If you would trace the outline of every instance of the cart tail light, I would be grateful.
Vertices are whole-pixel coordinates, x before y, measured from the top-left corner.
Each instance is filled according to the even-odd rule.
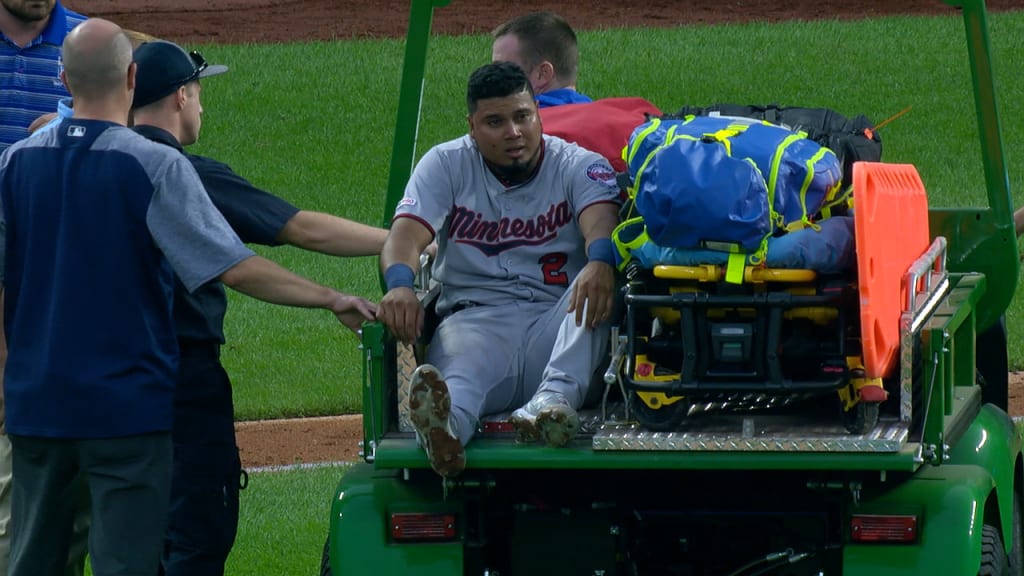
[[[391,518],[391,535],[394,540],[399,542],[422,541],[445,541],[454,540],[456,536],[455,519],[455,514],[398,513],[392,513]]]
[[[918,518],[913,515],[852,515],[850,529],[851,538],[854,542],[865,543],[911,543],[916,541],[918,537]]]

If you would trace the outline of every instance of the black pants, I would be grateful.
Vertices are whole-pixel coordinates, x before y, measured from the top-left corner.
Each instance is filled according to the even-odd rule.
[[[243,476],[234,432],[233,405],[229,378],[220,363],[217,346],[183,346],[177,386],[173,435],[174,455],[168,527],[162,561],[163,573],[169,576],[223,576],[225,563],[236,538],[239,509],[239,492]]]

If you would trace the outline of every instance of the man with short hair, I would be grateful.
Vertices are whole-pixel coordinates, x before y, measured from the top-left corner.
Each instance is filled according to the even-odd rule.
[[[633,97],[600,99],[593,101],[575,90],[578,67],[578,51],[576,35],[567,21],[552,12],[542,11],[522,15],[500,25],[493,32],[492,61],[507,61],[517,64],[527,73],[536,96],[546,134],[557,136],[603,155],[617,172],[622,173],[627,169],[621,154],[634,128],[647,120],[647,115],[661,116],[660,110],[645,99]]]
[[[381,267],[387,287],[377,316],[400,341],[411,344],[421,336],[425,311],[412,288],[420,253],[436,235],[439,253],[433,271],[441,286],[436,308],[441,321],[429,344],[425,363],[414,372],[409,393],[410,418],[434,470],[444,477],[458,476],[466,466],[464,446],[475,436],[481,417],[510,410],[520,441],[544,440],[551,446],[563,446],[573,439],[579,427],[578,410],[608,342],[615,283],[613,247],[609,236],[617,222],[618,188],[613,170],[602,156],[543,133],[530,82],[518,66],[508,61],[484,65],[471,74],[467,89],[469,135],[432,147],[415,167],[381,255]]]
[[[576,34],[571,27],[561,16],[549,11],[540,11],[526,14],[505,22],[492,32],[492,62],[505,61],[517,64],[527,75],[540,108],[564,104],[591,102],[590,98],[576,91],[578,60],[578,50]]]
[[[63,42],[63,78],[75,100],[74,115],[49,132],[17,142],[0,155],[0,268],[3,272],[2,311],[7,350],[3,385],[13,457],[11,576],[60,576],[68,554],[76,476],[85,474],[92,504],[91,564],[95,576],[156,574],[164,536],[171,478],[173,398],[179,355],[172,319],[174,275],[191,291],[215,279],[252,296],[281,304],[328,309],[353,332],[376,311],[371,303],[307,281],[260,257],[244,246],[213,206],[192,166],[178,152],[149,142],[125,127],[135,87],[135,70],[130,41],[115,23],[93,18],[75,28]]]
[[[174,321],[182,359],[176,384],[173,438],[175,455],[168,529],[161,563],[166,576],[221,576],[237,532],[241,469],[235,435],[231,382],[219,359],[220,346],[225,342],[223,323],[228,304],[222,284],[212,281],[189,295],[179,281],[175,289]],[[142,44],[134,51],[138,72],[133,107],[135,131],[155,143],[184,154],[196,170],[210,198],[243,242],[272,246],[286,244],[334,256],[365,256],[379,254],[388,231],[327,214],[303,210],[254,186],[220,161],[186,152],[183,147],[197,142],[202,125],[201,79],[228,71],[226,66],[208,64],[198,52],[187,52],[172,42],[154,41]]]
[[[0,0],[0,152],[30,133],[30,127],[41,113],[50,118],[59,107],[59,102],[70,95],[60,78],[62,64],[61,46],[67,33],[87,17],[66,9],[55,0]],[[10,550],[10,518],[11,448],[3,424],[3,399],[0,393],[0,575],[7,575]],[[77,516],[71,555],[68,562],[68,576],[81,575],[84,563],[86,543],[82,536],[87,531],[87,516]]]
[[[61,46],[67,34],[87,17],[66,9],[56,0],[0,0],[0,152],[29,134],[28,126],[41,115],[56,112],[59,99],[69,95],[60,78],[62,67]]]

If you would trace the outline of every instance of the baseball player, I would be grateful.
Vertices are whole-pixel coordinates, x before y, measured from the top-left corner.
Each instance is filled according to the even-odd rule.
[[[467,93],[469,135],[431,148],[416,167],[396,212],[380,261],[388,289],[378,309],[378,317],[401,342],[414,342],[421,334],[424,312],[412,289],[419,254],[436,235],[439,247],[433,274],[442,286],[436,309],[442,320],[430,343],[425,363],[414,372],[410,392],[410,417],[435,471],[450,478],[465,468],[464,447],[475,434],[481,416],[516,409],[511,420],[523,442],[540,438],[557,447],[571,440],[579,426],[578,409],[606,345],[615,284],[613,249],[609,236],[617,222],[618,188],[612,168],[603,157],[557,138],[544,135],[529,80],[516,64],[501,62],[484,65],[470,75]]]

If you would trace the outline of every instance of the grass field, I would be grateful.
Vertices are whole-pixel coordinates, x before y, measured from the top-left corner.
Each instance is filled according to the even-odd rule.
[[[339,478],[344,471],[343,467],[336,466],[289,472],[264,472],[251,475],[249,486],[242,494],[242,510],[236,545],[229,559],[225,572],[229,575],[248,575],[303,576],[317,574],[327,531],[330,503]]]
[[[891,18],[868,21],[682,28],[671,30],[612,30],[582,33],[582,91],[594,96],[643,95],[668,112],[684,104],[703,105],[715,102],[766,103],[830,107],[848,114],[864,113],[878,122],[911,105],[913,111],[883,129],[886,161],[916,163],[928,188],[932,205],[965,206],[985,203],[983,184],[961,22],[952,18]],[[202,142],[193,150],[229,162],[243,176],[307,209],[326,211],[376,225],[385,221],[384,199],[403,45],[401,41],[349,41],[301,45],[203,46],[207,59],[232,66],[232,73],[204,83],[205,124]],[[359,410],[360,356],[356,340],[323,312],[278,308],[232,294],[224,361],[234,377],[238,419],[355,412]],[[242,499],[242,524],[228,574],[305,575],[316,571],[326,530],[329,501],[342,468],[327,468],[295,472],[255,474]],[[475,37],[437,38],[431,48],[418,152],[465,132],[464,83],[470,71],[489,57],[489,39]],[[1018,191],[1024,183],[1024,79],[1009,64],[1024,53],[1024,11],[991,17],[993,47],[1011,186]],[[375,259],[335,260],[286,248],[260,251],[306,276],[373,299],[379,298]],[[1008,312],[1012,366],[1024,367],[1022,304],[1019,298]]]
[[[642,95],[669,112],[684,104],[703,105],[715,102],[768,103],[830,107],[848,114],[864,113],[878,122],[910,106],[913,111],[882,129],[885,160],[917,164],[934,205],[959,206],[982,204],[985,199],[961,21],[953,17],[893,18],[856,22],[825,22],[582,32],[581,90],[593,96]],[[385,222],[384,200],[403,46],[402,40],[328,42],[324,44],[202,46],[209,61],[229,64],[232,73],[204,82],[204,135],[193,151],[226,161],[254,183],[306,209],[326,211],[376,225]],[[235,383],[239,419],[345,413],[359,411],[359,353],[356,339],[324,312],[275,307],[232,293],[224,359]],[[469,72],[489,57],[489,40],[486,36],[436,37],[429,56],[417,152],[465,132],[464,85]],[[991,16],[992,41],[1011,186],[1018,191],[1024,179],[1024,80],[1009,64],[1024,53],[1024,11]],[[375,300],[380,297],[375,258],[338,260],[286,247],[259,251],[313,279]],[[1018,300],[1009,311],[1012,366],[1024,367],[1022,305]]]

